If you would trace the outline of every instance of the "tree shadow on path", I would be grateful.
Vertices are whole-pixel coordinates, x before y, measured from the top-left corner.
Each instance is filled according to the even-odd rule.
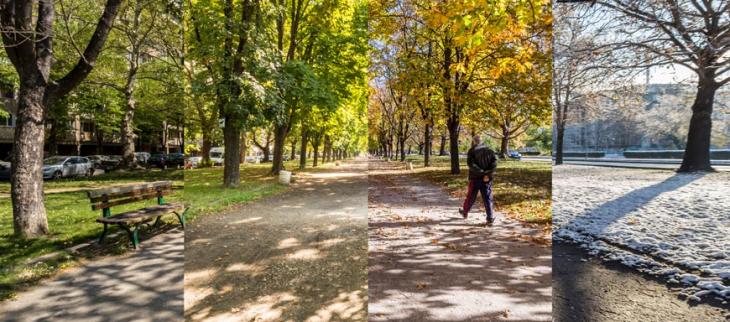
[[[551,252],[549,247],[528,242],[530,236],[540,233],[501,216],[496,226],[484,228],[484,214],[475,212],[465,221],[456,211],[461,201],[449,197],[447,192],[428,182],[407,174],[394,172],[370,175],[369,198],[370,202],[369,225],[369,321],[551,321]],[[373,160],[370,165],[385,171],[390,165]]]

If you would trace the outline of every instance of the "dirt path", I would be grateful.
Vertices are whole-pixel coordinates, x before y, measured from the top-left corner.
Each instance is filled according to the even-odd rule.
[[[344,164],[325,171],[300,175],[290,191],[263,199],[226,213],[202,217],[189,225],[186,231],[185,255],[185,314],[188,321],[364,321],[367,317],[367,259],[365,255],[367,247],[367,162],[362,160]]]
[[[18,295],[17,299],[0,303],[0,321],[52,321],[56,322],[87,321],[181,321],[183,313],[183,232],[179,229],[174,229],[148,240],[142,240],[141,249],[122,256],[115,256],[102,259],[68,271],[29,290]]]
[[[584,251],[571,244],[557,242],[553,244],[554,282],[554,322],[630,322],[636,321],[655,322],[720,322],[730,320],[730,307],[723,309],[706,304],[692,305],[678,298],[676,293],[671,291],[663,284],[655,280],[647,278],[620,264],[605,265],[595,258],[589,258]]]
[[[369,196],[369,319],[375,321],[550,321],[552,304],[551,295],[551,248],[525,241],[539,232],[525,228],[516,222],[499,215],[493,228],[480,226],[486,220],[483,211],[475,209],[466,221],[456,212],[461,202],[452,198],[441,188],[400,171],[393,171],[397,166],[381,161],[371,161]]]

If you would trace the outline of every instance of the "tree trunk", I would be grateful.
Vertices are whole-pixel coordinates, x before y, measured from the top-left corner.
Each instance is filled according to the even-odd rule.
[[[133,127],[133,123],[135,107],[136,102],[131,91],[127,91],[125,94],[126,100],[126,107],[122,118],[121,129],[122,159],[121,167],[126,168],[132,168],[136,167],[135,148],[134,144],[135,136]]]
[[[460,174],[459,155],[459,122],[458,117],[451,116],[447,122],[448,129],[449,135],[450,162],[451,168],[451,174]]]
[[[239,158],[240,140],[240,130],[236,125],[235,120],[230,116],[226,116],[224,122],[224,147],[225,151],[224,164],[224,172],[223,185],[227,188],[233,188],[238,186],[240,182],[240,162]]]
[[[404,137],[400,139],[399,138],[400,160],[401,162],[405,161],[406,152],[405,151],[405,142],[406,138]]]
[[[18,99],[18,112],[14,136],[15,145],[12,150],[11,185],[11,190],[13,214],[13,225],[15,235],[22,238],[36,237],[49,233],[44,202],[42,170],[45,129],[43,120],[44,116],[44,101],[45,89],[39,80],[21,82]]]
[[[712,171],[710,156],[710,150],[712,127],[712,117],[714,98],[718,86],[714,79],[714,75],[708,72],[704,77],[700,77],[696,98],[692,106],[692,116],[690,122],[686,146],[681,166],[677,172],[708,171]]]
[[[302,127],[301,136],[300,141],[301,139],[300,146],[300,152],[299,169],[303,170],[304,169],[306,168],[307,150],[308,139],[307,132],[308,132],[306,128]]]
[[[500,158],[502,159],[506,159],[508,153],[509,143],[509,138],[510,134],[508,128],[503,128],[502,130],[502,134],[500,148]]]
[[[424,159],[424,167],[428,167],[431,165],[430,160],[432,144],[432,134],[431,132],[432,128],[430,124],[426,124],[424,131],[424,145],[423,149]]]
[[[211,163],[210,158],[210,151],[212,147],[212,142],[209,131],[203,131],[202,146],[202,162],[205,164],[209,164]]]
[[[445,156],[446,154],[446,148],[447,135],[443,134],[441,134],[439,156]]]
[[[558,124],[556,126],[556,138],[555,165],[559,165],[563,164],[563,158],[564,136],[565,128],[562,124],[563,120],[558,120]]]
[[[313,167],[317,167],[318,166],[319,150],[319,145],[318,139],[314,139],[316,140],[313,140]]]
[[[291,149],[290,160],[295,160],[296,150],[296,146],[297,140],[292,140],[291,143]]]
[[[272,174],[277,175],[283,168],[283,159],[284,147],[287,134],[288,136],[289,127],[286,123],[282,125],[276,125],[274,135],[274,151],[272,169]]]
[[[96,131],[95,137],[96,139],[96,154],[101,155],[103,155],[103,131],[102,131],[97,127],[95,127]]]

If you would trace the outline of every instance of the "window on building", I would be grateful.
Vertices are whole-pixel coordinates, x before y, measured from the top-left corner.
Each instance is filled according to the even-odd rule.
[[[82,131],[85,132],[93,132],[94,130],[94,126],[93,122],[89,122],[85,121],[83,122],[82,123]]]

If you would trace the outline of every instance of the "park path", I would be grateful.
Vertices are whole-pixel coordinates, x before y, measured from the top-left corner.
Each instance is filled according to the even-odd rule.
[[[496,223],[491,227],[484,227],[485,216],[482,208],[474,209],[467,220],[462,219],[457,210],[462,201],[451,197],[441,188],[398,169],[403,167],[396,163],[371,160],[369,176],[369,317],[371,321],[551,321],[551,247],[530,243],[531,237],[539,235],[540,231],[524,227],[518,222],[498,214]]]
[[[676,290],[672,290],[660,280],[637,272],[618,263],[605,263],[600,258],[588,256],[586,251],[573,244],[557,241],[553,245],[554,271],[553,275],[554,291],[554,322],[632,322],[636,321],[649,322],[717,322],[730,321],[730,305],[719,303],[690,303],[678,297]]]
[[[39,285],[19,294],[16,299],[0,302],[0,321],[15,322],[38,321],[70,322],[75,321],[91,322],[102,321],[181,321],[183,313],[183,289],[182,285],[184,257],[183,250],[183,231],[176,228],[147,240],[142,240],[141,249],[121,256],[110,256],[67,271]]]
[[[185,316],[188,321],[364,321],[367,317],[367,160],[344,162],[340,167],[331,166],[309,173],[297,174],[295,183],[284,193],[267,197],[223,213],[198,218],[186,229],[185,286]]]

